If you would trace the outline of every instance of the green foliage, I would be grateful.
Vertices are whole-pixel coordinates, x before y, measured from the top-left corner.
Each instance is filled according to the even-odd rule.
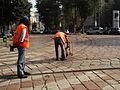
[[[113,0],[109,1],[111,0],[105,0],[107,1],[104,6],[102,10],[101,21],[101,26],[105,26],[112,27],[112,20],[113,22],[112,18],[113,20],[113,16],[112,13],[113,15],[113,10],[120,10],[120,6],[119,3],[120,5],[120,0],[115,0],[111,1]]]
[[[44,1],[37,0],[37,4],[38,12],[40,13],[40,17],[45,24],[47,29],[52,29],[51,25],[55,25],[57,28],[57,26],[59,22],[58,17],[59,19],[60,12],[59,7],[59,3],[56,3],[56,0],[42,0]]]
[[[87,17],[93,14],[94,10],[95,7],[96,11],[99,6],[97,5],[99,2],[99,0],[37,0],[37,5],[36,5],[41,16],[40,16],[42,21],[44,22],[47,28],[50,28],[51,24],[53,24],[57,27],[59,27],[60,22],[62,22],[64,28],[68,28],[72,30],[71,31],[72,33],[74,28],[78,28],[80,29],[83,25],[83,24]],[[59,7],[61,5],[63,6],[61,10]],[[61,14],[62,12],[62,16]]]
[[[108,27],[112,26],[112,21],[113,7],[113,2],[108,2],[110,3],[104,3],[106,4],[102,7],[101,18],[101,23],[100,21],[101,26],[105,27],[108,26]]]
[[[113,9],[116,10],[120,10],[120,0],[114,0]]]
[[[21,16],[25,15],[29,16],[30,15],[30,11],[31,5],[28,1],[29,0],[0,0],[0,12],[1,10],[0,15],[0,24],[1,22],[2,26],[7,25],[9,25],[9,23],[15,23],[19,20]]]

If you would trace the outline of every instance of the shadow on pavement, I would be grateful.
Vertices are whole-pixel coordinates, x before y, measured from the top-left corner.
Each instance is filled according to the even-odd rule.
[[[29,61],[25,64],[39,64],[46,63],[50,63],[55,62],[55,58],[50,58],[50,59],[38,60],[33,61]]]
[[[7,75],[1,76],[0,74],[0,79],[2,79],[0,82],[1,83],[7,81],[7,80],[18,79],[18,76],[16,75]]]
[[[41,73],[31,74],[34,75],[38,75],[49,74],[53,74],[66,73],[78,72],[82,72],[93,71],[106,70],[113,70],[120,69],[120,68],[100,68],[96,69],[91,69],[79,70],[75,70],[65,71],[53,72]]]
[[[49,59],[40,60],[30,61],[31,60],[26,61],[25,65],[26,64],[36,64],[49,63],[55,62],[55,59],[53,58]],[[16,61],[15,63],[9,64],[3,63],[1,63],[5,65],[0,65],[0,67],[8,67],[12,65],[17,65]]]
[[[120,68],[100,68],[96,69],[92,69],[80,70],[73,70],[65,71],[51,72],[43,73],[39,73],[31,74],[31,76],[36,75],[41,75],[54,74],[67,73],[81,72],[93,71],[106,70],[113,70],[120,69]],[[8,80],[14,79],[18,79],[17,75],[3,75],[5,76],[0,76],[0,79],[3,79],[3,81],[0,81],[0,83],[5,81]]]

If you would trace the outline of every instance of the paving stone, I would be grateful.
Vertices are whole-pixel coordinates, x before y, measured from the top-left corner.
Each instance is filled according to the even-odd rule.
[[[115,85],[119,83],[118,82],[114,80],[107,80],[105,81],[111,85]]]
[[[80,70],[89,70],[90,68],[90,66],[88,65],[86,66],[79,66],[80,68]]]
[[[79,84],[75,84],[77,85],[72,85],[73,89],[76,90],[88,90],[83,86],[85,85]]]
[[[34,90],[33,87],[27,87],[25,88],[20,88],[20,90]]]
[[[85,76],[86,75],[92,80],[99,78],[99,77],[92,72],[91,71],[89,72],[85,72]]]
[[[104,82],[106,81],[101,80],[93,83],[97,83],[95,84],[98,85],[101,89],[109,85],[107,84],[109,83]]]
[[[29,81],[31,81],[31,76],[26,77],[28,78],[24,78],[20,81],[22,82]]]
[[[80,75],[76,77],[78,77],[78,78],[81,82],[90,81],[90,79],[85,75]]]
[[[66,66],[60,66],[59,68],[63,70],[67,68]]]
[[[54,72],[62,72],[62,69],[58,68],[57,68],[50,69]]]
[[[111,71],[113,70],[103,70],[103,72],[109,75],[115,73]]]
[[[37,81],[32,81],[35,88],[35,86],[43,85],[44,83],[45,82],[39,80]]]
[[[84,86],[89,90],[100,90],[100,89],[96,84],[91,81],[86,81],[88,82],[83,82]]]
[[[62,89],[63,90],[73,90],[73,88],[71,87]]]
[[[68,78],[76,76],[72,73],[65,73],[63,74],[67,77],[65,78]]]
[[[107,79],[111,79],[111,77],[107,76],[105,73],[101,72],[97,73],[98,76],[105,80]]]
[[[116,74],[110,74],[111,77],[116,80],[120,80],[120,76]]]
[[[33,85],[32,86],[32,81],[25,81],[21,83],[21,88],[32,87]]]
[[[42,75],[33,75],[32,78],[33,81],[38,80],[42,81],[43,80]]]
[[[34,86],[34,90],[46,90],[45,86],[44,85],[43,83],[42,85],[36,86]]]
[[[84,73],[82,72],[72,72],[76,75],[74,76],[84,75]]]
[[[8,90],[19,90],[20,88],[20,84],[12,84],[8,86],[7,89]]]
[[[56,81],[56,82],[58,86],[61,90],[67,88],[71,87],[69,83],[66,79],[62,79],[64,80],[60,80]]]
[[[20,84],[20,79],[14,79],[10,80],[10,84],[9,82],[10,86],[12,84]]]
[[[7,86],[0,86],[0,90],[6,90],[7,88]]]
[[[53,75],[49,75],[49,76],[46,80],[47,83],[54,82],[55,82],[55,79]]]
[[[116,90],[120,90],[120,84],[116,84],[112,85],[115,89]]]
[[[103,86],[102,90],[116,90],[114,88],[109,85],[104,87]]]
[[[56,81],[65,79],[64,75],[63,74],[63,73],[59,74],[54,74],[55,79]]]
[[[0,84],[0,86],[7,86],[9,84],[10,80],[2,80]]]
[[[46,83],[47,89],[50,90],[59,90],[58,86],[57,86],[56,82],[52,82],[50,83]]]
[[[46,71],[42,71],[42,73],[52,73],[54,71],[48,70],[44,70]]]

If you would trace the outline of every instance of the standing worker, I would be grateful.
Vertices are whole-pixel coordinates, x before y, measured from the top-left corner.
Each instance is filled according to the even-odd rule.
[[[17,70],[18,78],[27,78],[27,75],[30,75],[30,73],[26,72],[24,68],[25,68],[25,52],[26,48],[29,48],[29,20],[28,16],[23,16],[22,19],[21,19],[19,24],[16,29],[14,33],[13,40],[13,45],[17,47],[18,51],[18,55],[17,66]]]
[[[55,48],[56,56],[56,60],[66,60],[66,56],[65,45],[68,41],[69,42],[66,34],[62,32],[61,32],[58,30],[54,36]],[[59,53],[58,49],[60,45],[61,49],[61,58],[59,58]]]

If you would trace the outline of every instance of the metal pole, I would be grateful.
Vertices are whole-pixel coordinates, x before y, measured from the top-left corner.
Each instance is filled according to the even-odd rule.
[[[97,25],[96,18],[96,7],[95,0],[94,1],[94,27],[98,26]]]
[[[99,12],[99,16],[98,19],[99,17],[98,25],[101,26],[101,2],[102,4],[101,0],[100,1],[99,5],[100,4]]]
[[[76,31],[76,14],[77,8],[75,0],[74,3],[74,24],[73,22],[74,26],[74,34]]]

